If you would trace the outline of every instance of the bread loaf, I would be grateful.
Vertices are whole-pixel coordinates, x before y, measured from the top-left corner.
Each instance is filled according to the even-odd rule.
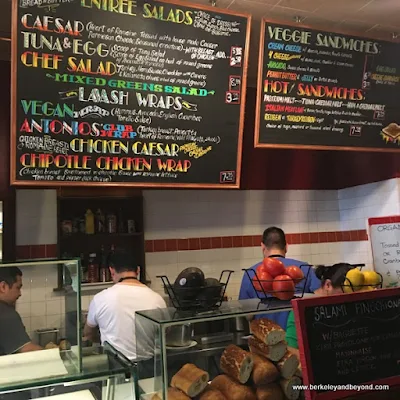
[[[279,372],[273,363],[266,359],[254,353],[253,357],[254,367],[253,366],[252,379],[253,383],[257,386],[261,385],[265,385],[273,382],[277,380],[280,376]]]
[[[178,389],[183,392],[190,397],[195,397],[203,391],[207,385],[209,378],[209,374],[206,372],[198,368],[193,364],[186,364],[172,377],[171,384],[172,387]]]
[[[211,382],[210,387],[211,388],[219,391],[225,396],[227,400],[256,400],[255,394],[251,388],[240,384],[226,375],[219,375]]]
[[[301,364],[300,363],[295,373],[295,375],[301,378],[303,377]]]
[[[259,386],[256,391],[256,400],[285,400],[284,395],[280,386],[276,383],[272,383],[267,385]]]
[[[296,355],[292,354],[291,352],[287,351],[285,355],[276,365],[279,371],[283,378],[288,379],[292,377],[295,373],[299,365],[299,361]]]
[[[58,347],[55,343],[51,342],[50,342],[46,344],[45,349],[48,350],[46,349],[51,349],[58,348]]]
[[[250,327],[253,334],[256,337],[261,341],[268,345],[274,345],[281,342],[285,339],[285,332],[279,325],[274,322],[270,320],[265,318],[255,320],[251,321]]]
[[[174,388],[168,388],[167,397],[167,399],[165,400],[190,400],[190,397],[189,397],[185,394],[179,390]],[[152,400],[161,400],[162,396],[161,396],[157,394],[152,397]]]
[[[302,382],[300,378],[296,376],[292,376],[291,378],[287,379],[282,379],[280,380],[280,384],[285,395],[288,400],[296,400],[299,398],[301,390],[293,388],[296,386],[301,385]]]
[[[220,367],[223,372],[240,383],[245,384],[250,377],[253,367],[253,362],[252,355],[239,347],[234,345],[229,345],[224,351],[221,357],[220,362]]]
[[[198,400],[227,400],[227,398],[223,395],[221,391],[214,389],[207,389],[199,396]]]
[[[251,352],[267,358],[272,361],[276,362],[283,358],[286,353],[287,349],[287,345],[285,341],[270,346],[261,341],[255,337],[251,336],[248,341],[249,347]]]

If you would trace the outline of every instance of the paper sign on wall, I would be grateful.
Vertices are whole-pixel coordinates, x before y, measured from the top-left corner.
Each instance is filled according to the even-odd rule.
[[[391,217],[371,218],[368,220],[373,257],[374,269],[383,276],[383,287],[391,287],[400,286],[400,216],[389,216]]]

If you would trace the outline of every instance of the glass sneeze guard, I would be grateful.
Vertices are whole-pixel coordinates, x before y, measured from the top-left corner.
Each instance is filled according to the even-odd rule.
[[[222,319],[252,315],[256,315],[265,314],[282,311],[292,308],[290,300],[286,301],[271,299],[271,301],[267,303],[261,303],[259,299],[249,299],[247,300],[241,300],[225,302],[218,309],[207,312],[195,313],[197,312],[191,312],[179,311],[171,307],[164,309],[160,309],[145,311],[139,311],[136,314],[157,324],[170,326],[179,325],[186,322],[196,323],[197,322],[214,321]]]
[[[19,311],[19,304],[24,306],[25,313],[20,317],[32,342],[42,346],[44,350],[29,352],[8,354],[6,349],[0,349],[3,353],[0,357],[0,391],[15,390],[19,387],[26,387],[35,384],[45,384],[73,376],[83,374],[82,359],[82,337],[80,277],[81,271],[79,259],[46,259],[38,260],[0,263],[0,273],[2,268],[17,267],[22,273],[22,283],[21,296],[16,302],[15,311]],[[66,290],[60,294],[53,291],[57,278],[57,271],[60,266],[62,267]],[[47,302],[55,304],[58,308],[58,315],[54,310],[47,312]],[[35,318],[36,325],[31,329],[30,320],[38,315],[42,316]],[[51,343],[51,348],[45,348]],[[50,327],[46,324],[55,324]],[[25,310],[30,310],[30,314]]]

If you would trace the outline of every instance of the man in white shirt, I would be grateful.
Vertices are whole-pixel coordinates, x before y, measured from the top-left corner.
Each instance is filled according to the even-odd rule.
[[[154,334],[152,326],[139,326],[140,331],[136,332],[135,317],[136,311],[166,308],[166,304],[162,297],[142,283],[138,279],[139,270],[130,254],[122,251],[116,250],[110,261],[110,272],[115,285],[95,295],[90,305],[84,332],[84,336],[90,340],[95,341],[99,327],[101,338],[101,343],[107,342],[131,360],[137,358],[152,358],[154,349]],[[136,351],[136,335],[143,335],[140,340],[146,345]]]

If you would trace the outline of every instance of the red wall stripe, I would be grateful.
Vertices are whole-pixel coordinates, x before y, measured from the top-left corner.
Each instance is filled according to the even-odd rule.
[[[232,236],[214,237],[167,239],[145,240],[145,249],[146,253],[159,252],[200,250],[227,248],[256,247],[260,245],[261,241],[261,235],[248,235],[244,236]],[[296,244],[309,244],[352,241],[364,241],[368,240],[367,230],[352,230],[350,231],[343,231],[321,232],[302,233],[286,234],[287,241],[289,245]],[[57,258],[57,244],[50,244],[48,245],[31,245],[17,246],[17,259],[52,258]]]
[[[368,223],[370,226],[373,225],[385,224],[396,223],[400,223],[400,216],[398,215],[394,215],[396,216],[379,217],[371,218],[368,219]]]
[[[146,240],[146,252],[150,253],[153,252],[178,251],[215,249],[226,248],[255,247],[260,245],[261,241],[261,235],[249,235],[245,236],[234,236],[212,237],[181,239],[166,239]],[[289,245],[296,244],[309,244],[352,241],[368,241],[367,230],[352,230],[350,231],[317,232],[288,234],[286,235],[287,241]]]

